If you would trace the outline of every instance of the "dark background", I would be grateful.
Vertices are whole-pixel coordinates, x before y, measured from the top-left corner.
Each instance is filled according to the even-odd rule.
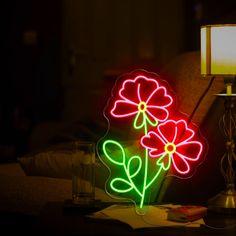
[[[236,23],[236,1],[221,1],[205,0],[193,1],[189,0],[169,1],[137,0],[121,1],[100,1],[92,0],[88,1],[44,0],[10,0],[1,4],[1,11],[3,16],[1,61],[0,104],[0,156],[1,160],[14,158],[29,151],[28,141],[32,131],[38,124],[51,121],[79,122],[92,117],[93,112],[85,110],[94,105],[92,104],[107,78],[114,77],[124,68],[138,67],[159,69],[175,56],[186,51],[199,50],[200,42],[199,34],[201,25],[216,23]],[[90,100],[82,99],[86,94],[91,93]],[[101,107],[94,111],[96,115]],[[170,34],[174,31],[175,37]],[[146,45],[146,48],[139,45]],[[113,29],[114,25],[118,29]]]

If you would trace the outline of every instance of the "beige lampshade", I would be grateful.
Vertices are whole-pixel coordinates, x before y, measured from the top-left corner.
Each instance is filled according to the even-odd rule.
[[[225,25],[207,25],[201,27],[201,75],[219,75],[223,76],[228,75],[236,75],[236,24],[229,24]]]

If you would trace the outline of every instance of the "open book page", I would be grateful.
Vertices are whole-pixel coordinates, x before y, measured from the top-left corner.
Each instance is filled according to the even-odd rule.
[[[167,220],[168,210],[174,207],[177,207],[177,205],[167,204],[168,205],[148,206],[145,207],[145,214],[137,214],[135,207],[132,205],[116,205],[116,204],[97,212],[96,212],[88,216],[92,218],[111,220],[116,220],[120,221],[129,225],[134,229],[153,227],[200,227],[201,224],[204,224],[204,220],[200,219],[192,222],[178,222]]]

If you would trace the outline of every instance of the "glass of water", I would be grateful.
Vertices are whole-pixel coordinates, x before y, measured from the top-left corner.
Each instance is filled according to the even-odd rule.
[[[85,205],[89,205],[93,203],[94,203],[95,197],[95,171],[94,173],[95,165],[95,143],[91,142],[86,142],[76,141],[75,144],[75,151],[73,152],[72,159],[72,201],[74,204]]]

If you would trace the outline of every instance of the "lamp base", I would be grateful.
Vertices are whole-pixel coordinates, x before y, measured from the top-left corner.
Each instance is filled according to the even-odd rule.
[[[208,201],[208,210],[220,213],[232,214],[236,214],[236,192],[233,185],[229,187],[226,190],[221,192],[212,198]]]

